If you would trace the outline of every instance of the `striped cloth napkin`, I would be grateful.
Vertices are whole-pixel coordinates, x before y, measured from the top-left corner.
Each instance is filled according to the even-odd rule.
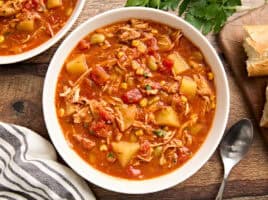
[[[0,123],[0,199],[3,200],[94,200],[95,198],[85,182],[70,169],[58,163],[56,153],[52,145],[46,140],[29,129],[18,126],[2,123]]]

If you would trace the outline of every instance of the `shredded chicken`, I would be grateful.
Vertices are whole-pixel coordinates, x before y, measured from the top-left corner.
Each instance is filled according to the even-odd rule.
[[[90,150],[95,146],[96,146],[96,143],[88,138],[81,136],[83,135],[78,134],[74,134],[73,137],[76,141],[80,143],[85,149]]]
[[[212,93],[212,91],[207,80],[201,75],[197,76],[196,74],[194,77],[195,82],[196,81],[198,89],[198,94],[202,95],[200,96],[206,96],[204,95],[210,96]]]
[[[120,27],[119,30],[119,39],[124,42],[125,42],[136,39],[141,37],[141,33],[133,28],[132,28],[125,26],[124,27]]]
[[[8,1],[4,1],[3,5],[0,8],[0,17],[6,17],[13,16],[20,12],[23,8],[23,3],[27,0],[6,0]]]
[[[137,155],[137,158],[145,162],[150,162],[153,158],[152,154],[150,157],[146,158],[143,157],[139,155]]]
[[[131,21],[131,25],[133,28],[142,29],[148,29],[149,25],[148,23],[143,21],[144,20],[134,19],[129,20]]]
[[[73,115],[73,119],[74,123],[88,123],[92,121],[92,117],[89,112],[89,107],[83,107],[83,108],[79,110],[74,114]]]

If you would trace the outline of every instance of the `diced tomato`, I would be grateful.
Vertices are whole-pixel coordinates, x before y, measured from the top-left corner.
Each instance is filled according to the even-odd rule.
[[[190,155],[190,151],[187,147],[183,147],[179,149],[179,159],[178,157],[179,162],[183,163],[187,160],[188,160]]]
[[[101,120],[96,121],[92,122],[90,128],[89,127],[90,132],[91,132],[95,135],[100,137],[105,138],[109,137],[112,131],[112,130],[111,126],[105,123],[105,121]]]
[[[146,40],[146,44],[150,50],[155,51],[157,51],[159,48],[157,44],[157,42],[156,38],[152,37],[153,38],[150,38]]]
[[[82,145],[82,147],[88,150],[90,150],[97,145],[96,144],[96,143],[90,139],[86,137],[84,137],[81,135],[75,134],[77,135],[73,135],[73,138]]]
[[[116,161],[116,158],[113,152],[109,152],[108,154],[107,152],[106,158],[108,162],[112,163]]]
[[[148,55],[153,56],[155,55],[155,51],[154,51],[150,49],[148,51]]]
[[[131,166],[128,166],[126,170],[127,172],[130,176],[137,176],[141,175],[141,170],[139,169],[137,169],[130,165]]]
[[[78,48],[83,51],[84,50],[88,50],[90,48],[90,44],[86,39],[85,41],[84,39],[80,41],[78,45]]]
[[[151,89],[159,89],[157,90],[161,89],[161,86],[159,82],[153,82],[149,85],[153,88]]]
[[[39,0],[29,0],[31,1],[27,1],[24,5],[24,8],[28,9],[26,10],[37,9],[40,4]]]
[[[102,120],[103,120],[107,123],[108,122],[112,122],[113,118],[113,115],[106,111],[107,110],[101,109],[99,111],[99,115]]]
[[[101,85],[105,84],[105,83],[110,77],[110,75],[102,68],[103,67],[98,66],[94,67],[91,73],[91,79],[98,84]]]
[[[150,152],[151,147],[150,146],[150,142],[147,140],[145,140],[141,142],[140,147],[140,154],[145,157],[147,157]]]
[[[138,103],[143,97],[139,89],[135,88],[135,89],[130,90],[127,92],[123,94],[122,99],[124,102],[125,103],[130,104],[134,103]]]
[[[180,163],[183,163],[189,159],[189,155],[184,154],[180,154],[178,159]]]
[[[168,70],[171,70],[172,66],[173,68],[174,62],[173,61],[167,58],[163,60],[162,63],[164,67]]]

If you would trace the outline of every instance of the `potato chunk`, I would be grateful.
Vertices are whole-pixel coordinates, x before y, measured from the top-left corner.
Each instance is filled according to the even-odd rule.
[[[128,129],[134,123],[137,111],[136,105],[133,105],[129,106],[125,104],[124,104],[120,106],[115,108],[116,111],[118,115],[117,122],[119,126],[120,131],[122,131],[122,132]]]
[[[126,167],[126,166],[133,157],[138,151],[140,147],[139,143],[133,143],[122,141],[118,142],[113,142],[112,144],[112,148],[115,153],[116,153],[118,160],[122,167]]]
[[[176,52],[173,53],[168,55],[168,59],[173,61],[172,72],[174,76],[178,75],[183,72],[189,69],[190,69],[190,67],[180,55]]]
[[[34,24],[35,24],[34,20],[30,20],[26,19],[28,20],[24,20],[18,23],[16,28],[18,29],[16,30],[30,32],[34,31]]]
[[[78,76],[82,74],[88,70],[88,66],[86,62],[86,59],[84,54],[80,55],[72,60],[66,63],[66,69],[68,73],[73,75]]]
[[[63,5],[62,2],[62,0],[47,0],[47,8],[49,9],[59,7]]]
[[[184,76],[181,83],[180,88],[180,92],[189,98],[193,98],[196,94],[197,90],[197,85],[195,81],[191,78],[186,76]]]
[[[169,126],[178,127],[180,126],[180,122],[177,113],[172,107],[168,106],[160,110],[155,113],[155,121],[157,125],[165,125]]]

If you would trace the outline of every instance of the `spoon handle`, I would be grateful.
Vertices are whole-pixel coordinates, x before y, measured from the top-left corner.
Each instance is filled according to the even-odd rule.
[[[226,178],[225,176],[222,182],[219,190],[217,196],[215,200],[222,200],[222,198],[225,186],[227,180],[227,176]]]

